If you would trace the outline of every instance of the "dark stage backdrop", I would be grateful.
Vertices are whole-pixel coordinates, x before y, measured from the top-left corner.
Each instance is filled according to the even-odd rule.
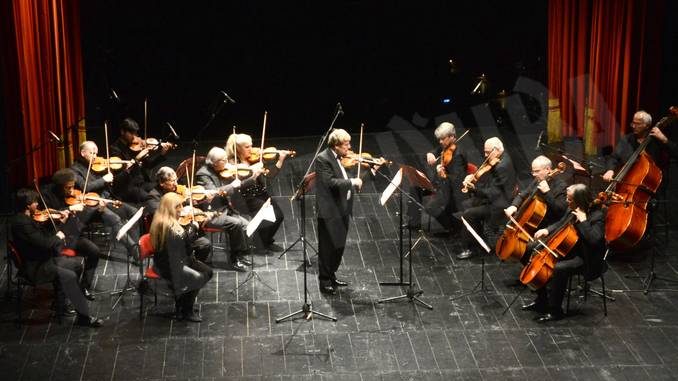
[[[448,1],[398,2],[347,1],[293,2],[202,1],[180,2],[112,1],[82,2],[81,15],[88,121],[98,126],[104,118],[117,118],[126,114],[142,120],[144,96],[149,98],[149,127],[153,135],[163,135],[162,122],[171,121],[180,131],[183,140],[190,140],[207,120],[211,104],[219,100],[218,90],[227,91],[238,102],[224,108],[203,138],[224,138],[233,125],[258,137],[264,110],[269,112],[268,136],[321,134],[329,125],[337,101],[342,102],[346,114],[338,125],[355,131],[362,121],[370,131],[383,130],[391,116],[400,115],[409,119],[416,112],[426,117],[433,117],[453,111],[465,112],[470,104],[485,101],[469,95],[478,75],[485,72],[491,79],[490,93],[512,88],[518,76],[527,76],[545,84],[544,61],[546,46],[546,2],[501,2],[482,0],[465,3]],[[451,75],[448,60],[455,57],[459,72]],[[115,105],[108,94],[113,87],[122,102]],[[451,103],[442,103],[443,98],[451,98]]]

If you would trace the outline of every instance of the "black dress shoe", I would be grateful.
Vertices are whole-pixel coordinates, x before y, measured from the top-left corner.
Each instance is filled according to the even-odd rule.
[[[183,320],[191,322],[202,322],[202,320],[201,316],[197,313],[193,311],[189,312],[191,313],[184,313],[182,317]]]
[[[547,307],[545,304],[534,301],[521,307],[523,311],[533,311],[541,313],[545,313],[547,311]]]
[[[472,251],[467,249],[467,250],[462,251],[461,253],[456,256],[456,258],[461,260],[466,259],[467,259],[473,256],[473,252]]]
[[[234,262],[230,264],[231,269],[240,272],[246,272],[247,270],[246,266],[239,260],[237,260]]]
[[[103,320],[92,316],[83,315],[79,314],[77,319],[76,322],[77,325],[82,326],[93,328],[97,328],[103,326]]]
[[[560,320],[564,318],[564,314],[560,313],[548,313],[535,320],[539,323],[543,323]]]
[[[336,294],[336,290],[334,286],[330,285],[326,285],[322,286],[321,284],[320,289],[321,293],[330,295],[334,295]]]
[[[332,282],[335,287],[343,287],[348,286],[348,282],[343,281],[338,279],[334,279]]]
[[[271,252],[280,252],[284,251],[284,248],[281,246],[273,242],[267,245],[266,244],[266,249]]]
[[[96,299],[94,294],[87,288],[83,288],[83,293],[86,299],[91,300],[89,301],[93,301]]]
[[[245,257],[239,257],[238,260],[241,263],[246,266],[251,266],[252,264],[252,262],[248,259]]]

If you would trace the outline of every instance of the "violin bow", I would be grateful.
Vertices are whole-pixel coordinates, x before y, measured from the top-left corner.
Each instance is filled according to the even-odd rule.
[[[144,100],[144,142],[147,138],[147,128],[148,110],[148,106],[147,108],[148,102],[146,97]]]
[[[364,123],[361,123],[360,129],[359,146],[358,161],[357,178],[360,178],[361,163],[362,155],[363,135]]]
[[[109,147],[108,136],[108,132],[107,134],[108,128],[108,121],[104,121],[105,136],[106,156],[106,163],[108,171],[108,174],[111,174],[110,165]],[[90,169],[91,167],[91,159],[90,161]],[[89,171],[88,169],[88,173],[89,175]],[[86,191],[86,189],[82,191]]]
[[[188,192],[189,198],[189,202],[191,217],[193,221],[195,220],[195,216],[193,208],[192,191],[194,176],[195,167],[196,153],[195,148],[193,151],[191,165],[191,169],[190,174],[187,174]]]
[[[534,239],[518,222],[513,216],[509,216],[511,222],[524,234],[528,237],[530,241],[534,241]]]
[[[455,144],[462,140],[469,132],[471,130],[466,130],[460,137],[455,140]],[[440,155],[434,159],[438,160],[441,158],[442,158],[444,150],[442,150]]]
[[[259,162],[263,164],[263,159],[264,141],[266,128],[267,120],[267,111],[265,111],[264,114],[262,132],[261,142],[260,151],[260,158]]]
[[[234,159],[234,163],[237,169],[238,160],[237,141],[236,127],[234,124],[233,129],[233,138],[234,136],[233,143]],[[237,170],[236,168],[235,178],[237,178]]]
[[[54,220],[49,212],[49,209],[40,190],[39,189],[38,182],[37,178],[34,178],[33,182],[35,188],[46,211],[48,211],[47,215],[48,215],[50,221],[51,221],[52,225],[54,228],[55,232],[58,232],[58,230],[54,221]]]
[[[92,165],[93,159],[91,156],[88,163],[88,169],[86,174],[85,181],[82,192],[82,198],[81,202],[83,202],[83,205],[86,198],[85,196],[87,192],[88,179],[89,179],[91,169]]]

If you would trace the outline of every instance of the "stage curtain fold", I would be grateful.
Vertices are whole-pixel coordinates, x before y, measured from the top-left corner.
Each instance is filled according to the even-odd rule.
[[[68,165],[73,157],[73,142],[77,142],[75,134],[77,127],[73,128],[84,115],[85,110],[80,30],[79,1],[37,0],[7,2],[1,9],[3,20],[3,53],[10,53],[2,59],[3,74],[3,92],[5,99],[5,117],[7,142],[12,142],[8,151],[9,159],[21,158],[25,156],[25,160],[16,160],[10,171],[11,183],[15,187],[27,185],[35,178],[49,176],[60,167]],[[52,131],[66,143],[63,148],[50,141],[48,131]]]

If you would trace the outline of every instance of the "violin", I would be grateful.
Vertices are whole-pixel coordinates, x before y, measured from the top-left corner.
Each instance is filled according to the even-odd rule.
[[[442,151],[440,156],[441,166],[438,167],[437,172],[438,176],[442,178],[442,179],[446,179],[448,174],[446,169],[449,164],[453,161],[454,154],[456,150],[457,146],[457,142],[461,140],[467,134],[469,130],[467,130],[457,139],[453,142],[447,145]]]
[[[245,179],[251,177],[255,171],[263,168],[263,164],[259,164],[259,162],[255,163],[256,164],[249,165],[242,163],[236,165],[234,164],[227,164],[226,168],[222,170],[219,174],[223,179],[230,180],[236,178],[241,179]],[[264,174],[268,173],[268,169],[262,169]]]
[[[500,156],[501,152],[494,147],[483,163],[478,167],[476,171],[472,176],[469,182],[464,182],[462,189],[461,188],[462,193],[467,193],[470,187],[475,186],[475,183],[485,174],[492,170],[501,160]]]
[[[124,165],[128,165],[134,162],[133,160],[122,160],[121,158],[113,156],[108,161],[103,157],[97,157],[93,159],[92,163],[91,168],[95,173],[99,173],[104,172],[109,170],[116,171],[122,169]]]
[[[135,160],[139,161],[146,157],[149,153],[166,146],[170,149],[173,149],[177,147],[176,143],[162,142],[155,138],[148,138],[144,139],[138,136],[134,136],[133,141],[129,145],[130,150],[137,153]]]
[[[296,157],[296,151],[292,150],[280,150],[274,147],[267,147],[262,150],[258,147],[252,147],[250,155],[246,160],[251,164],[257,163],[262,160],[265,161],[272,161],[277,160],[281,153],[286,153],[290,157]]]
[[[95,192],[89,192],[83,195],[82,191],[75,189],[72,192],[71,196],[66,197],[65,200],[66,204],[69,205],[83,204],[87,206],[98,206],[100,202],[107,204],[111,204],[117,208],[122,206],[122,202],[118,200],[114,200],[110,199],[102,198]]]
[[[180,214],[179,221],[180,225],[185,226],[189,224],[194,221],[200,224],[205,222],[213,217],[212,213],[209,213],[197,208],[188,206],[183,208]]]
[[[201,201],[205,199],[209,195],[221,193],[219,190],[206,190],[203,186],[199,185],[194,186],[189,189],[187,186],[179,184],[174,192],[186,198],[191,197],[193,201]]]
[[[51,220],[49,219],[57,220],[62,218],[62,212],[58,210],[52,209],[46,209],[44,210],[38,210],[32,215],[32,219],[37,222],[43,223]]]
[[[361,157],[350,149],[345,156],[341,158],[341,163],[344,168],[352,168],[360,162],[361,163],[361,167],[366,168],[370,167],[372,165],[388,165],[392,164],[392,162],[383,158],[375,158],[370,154],[366,152],[363,152]]]

